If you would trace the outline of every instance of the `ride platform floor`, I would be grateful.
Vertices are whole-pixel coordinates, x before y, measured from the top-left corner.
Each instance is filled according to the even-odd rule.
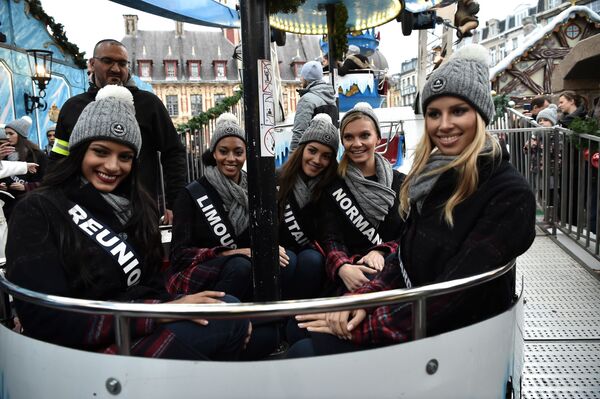
[[[519,291],[522,277],[524,281],[524,359],[522,379],[522,397],[527,399],[548,398],[600,398],[600,280],[591,268],[584,266],[540,228],[532,247],[518,259],[517,278]]]

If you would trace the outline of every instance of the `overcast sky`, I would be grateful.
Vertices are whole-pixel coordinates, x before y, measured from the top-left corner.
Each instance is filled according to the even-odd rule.
[[[120,5],[107,0],[41,0],[44,10],[58,22],[63,24],[68,38],[72,42],[78,45],[81,51],[86,51],[87,57],[91,55],[94,44],[98,41],[105,38],[114,38],[120,40],[124,35],[124,29],[123,14],[135,14],[139,15],[138,30],[174,30],[174,22],[169,20]],[[398,72],[402,61],[415,57],[417,53],[417,32],[407,38],[402,36],[400,24],[394,21],[378,28],[381,32],[380,49],[388,60],[391,72]],[[534,5],[537,0],[505,0],[501,1],[485,0],[480,0],[480,10],[479,14],[480,26],[484,26],[486,21],[492,18],[502,19],[513,12],[521,4]],[[202,27],[186,24],[185,29],[190,30],[207,29]]]

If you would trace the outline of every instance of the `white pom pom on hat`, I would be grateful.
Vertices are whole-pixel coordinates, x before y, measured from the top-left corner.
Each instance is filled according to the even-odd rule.
[[[353,108],[356,109],[366,108],[371,110],[373,109],[371,105],[369,103],[365,102],[359,102],[355,104]]]
[[[133,97],[130,91],[126,88],[122,86],[116,85],[106,85],[97,92],[95,100],[97,101],[106,98],[113,98],[125,101],[132,105],[134,105]]]
[[[320,113],[316,115],[315,115],[312,120],[314,121],[318,121],[322,120],[327,122],[331,124],[333,123],[330,115],[326,113]]]
[[[477,44],[472,44],[458,49],[450,56],[449,61],[455,59],[459,59],[470,60],[482,63],[483,64],[489,66],[490,62],[489,52],[484,46]]]
[[[217,125],[226,122],[230,122],[238,124],[238,122],[237,117],[233,114],[229,112],[224,112],[226,113],[223,113],[217,118],[216,123]]]

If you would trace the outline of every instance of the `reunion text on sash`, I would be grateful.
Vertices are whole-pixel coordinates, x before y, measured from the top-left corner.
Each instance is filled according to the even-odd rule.
[[[82,231],[91,238],[117,262],[121,268],[126,278],[126,283],[128,287],[139,283],[142,272],[139,266],[139,260],[133,249],[127,242],[123,240],[115,233],[111,229],[94,219],[90,213],[78,204],[72,203],[69,206],[68,213],[71,217],[72,222]]]

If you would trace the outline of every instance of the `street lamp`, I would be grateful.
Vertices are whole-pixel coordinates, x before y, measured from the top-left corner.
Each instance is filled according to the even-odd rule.
[[[31,79],[36,83],[39,92],[39,96],[30,95],[27,93],[24,94],[25,108],[27,114],[32,113],[34,109],[46,110],[47,104],[43,99],[46,95],[45,90],[47,85],[51,79],[52,69],[52,51],[35,49],[31,50],[27,50],[30,73]]]

